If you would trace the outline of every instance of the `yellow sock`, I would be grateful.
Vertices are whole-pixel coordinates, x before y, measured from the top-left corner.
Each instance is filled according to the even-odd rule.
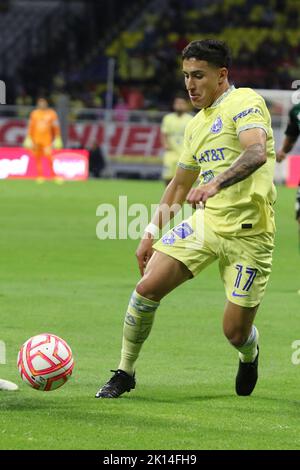
[[[160,303],[146,298],[134,291],[131,297],[124,322],[123,337],[121,356],[121,361],[118,368],[126,372],[132,376],[134,372],[134,365],[143,344],[149,335],[153,324],[155,312]]]

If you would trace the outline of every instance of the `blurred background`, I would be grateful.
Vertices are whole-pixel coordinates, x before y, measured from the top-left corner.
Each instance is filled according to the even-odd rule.
[[[108,177],[159,178],[161,173],[162,145],[160,135],[160,127],[163,116],[171,111],[174,94],[184,89],[181,67],[181,51],[191,40],[209,37],[224,39],[231,48],[234,60],[229,79],[237,87],[252,87],[264,96],[271,112],[277,149],[281,143],[291,107],[292,82],[300,77],[300,21],[298,0],[109,0],[0,0],[0,79],[6,83],[6,106],[0,106],[0,147],[19,147],[25,138],[29,115],[39,96],[44,95],[58,113],[65,148],[95,150],[99,148],[106,162],[102,175]],[[287,165],[285,161],[276,167],[276,182],[285,182]],[[300,147],[296,145],[292,153],[300,153]]]

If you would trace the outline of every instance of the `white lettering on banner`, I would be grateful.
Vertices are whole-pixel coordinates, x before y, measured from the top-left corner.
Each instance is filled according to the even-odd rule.
[[[91,126],[91,127],[88,139],[86,143],[85,142],[85,147],[89,148],[93,145],[96,140],[97,142],[98,126]]]
[[[150,130],[148,138],[148,142],[145,149],[147,155],[151,155],[151,152],[154,147],[155,143],[155,141],[157,133],[157,128],[155,127],[151,127]]]
[[[0,159],[0,179],[4,179],[8,177],[9,176],[22,176],[26,174],[28,169],[29,159],[28,155],[23,155],[19,158],[11,159],[5,159],[7,158]]]
[[[162,154],[162,149],[160,139],[160,128],[158,124],[152,124],[142,125],[134,123],[115,123],[113,122],[108,124],[107,132],[109,148],[109,154],[112,156],[120,156],[124,155],[133,156],[151,156],[155,157]],[[92,123],[77,122],[71,123],[68,129],[68,138],[67,147],[80,146],[83,148],[89,148],[96,140],[99,145],[103,145],[104,135],[104,122]],[[21,146],[26,134],[27,125],[27,121],[23,119],[18,119],[0,118],[0,146]]]
[[[126,143],[128,138],[129,132],[129,126],[127,126],[123,128],[123,131],[117,145],[115,153],[116,155],[120,155],[125,154],[125,153],[124,149],[126,148]],[[110,137],[112,137],[112,133],[111,132]]]
[[[135,153],[139,153],[144,154],[146,148],[150,150],[151,134],[151,132],[149,132],[149,128],[146,129],[142,129],[141,131],[137,130],[131,137],[131,143],[132,149]]]
[[[55,174],[63,176],[68,179],[74,178],[74,177],[78,176],[82,176],[85,174],[86,164],[84,160],[79,161],[69,160],[63,160],[55,159],[53,163],[53,166]]]

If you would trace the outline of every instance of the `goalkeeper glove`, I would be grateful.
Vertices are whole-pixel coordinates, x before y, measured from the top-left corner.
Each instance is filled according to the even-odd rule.
[[[63,148],[63,142],[61,136],[58,136],[54,139],[53,144],[54,149],[60,150],[59,149]]]
[[[26,136],[26,137],[23,142],[23,146],[28,149],[32,149],[33,148],[33,144],[32,140],[30,136]]]

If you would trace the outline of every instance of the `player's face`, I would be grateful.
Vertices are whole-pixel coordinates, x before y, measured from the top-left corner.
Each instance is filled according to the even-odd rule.
[[[173,105],[173,108],[176,113],[182,114],[187,112],[188,110],[188,101],[182,98],[175,98]]]
[[[183,59],[183,71],[185,78],[185,84],[189,94],[193,106],[199,109],[208,107],[223,93],[222,86],[227,79],[227,68],[218,68],[211,65],[206,61],[202,60],[198,60],[195,58]]]
[[[46,99],[42,98],[38,99],[37,103],[37,107],[40,109],[47,109],[48,107],[48,103]]]

